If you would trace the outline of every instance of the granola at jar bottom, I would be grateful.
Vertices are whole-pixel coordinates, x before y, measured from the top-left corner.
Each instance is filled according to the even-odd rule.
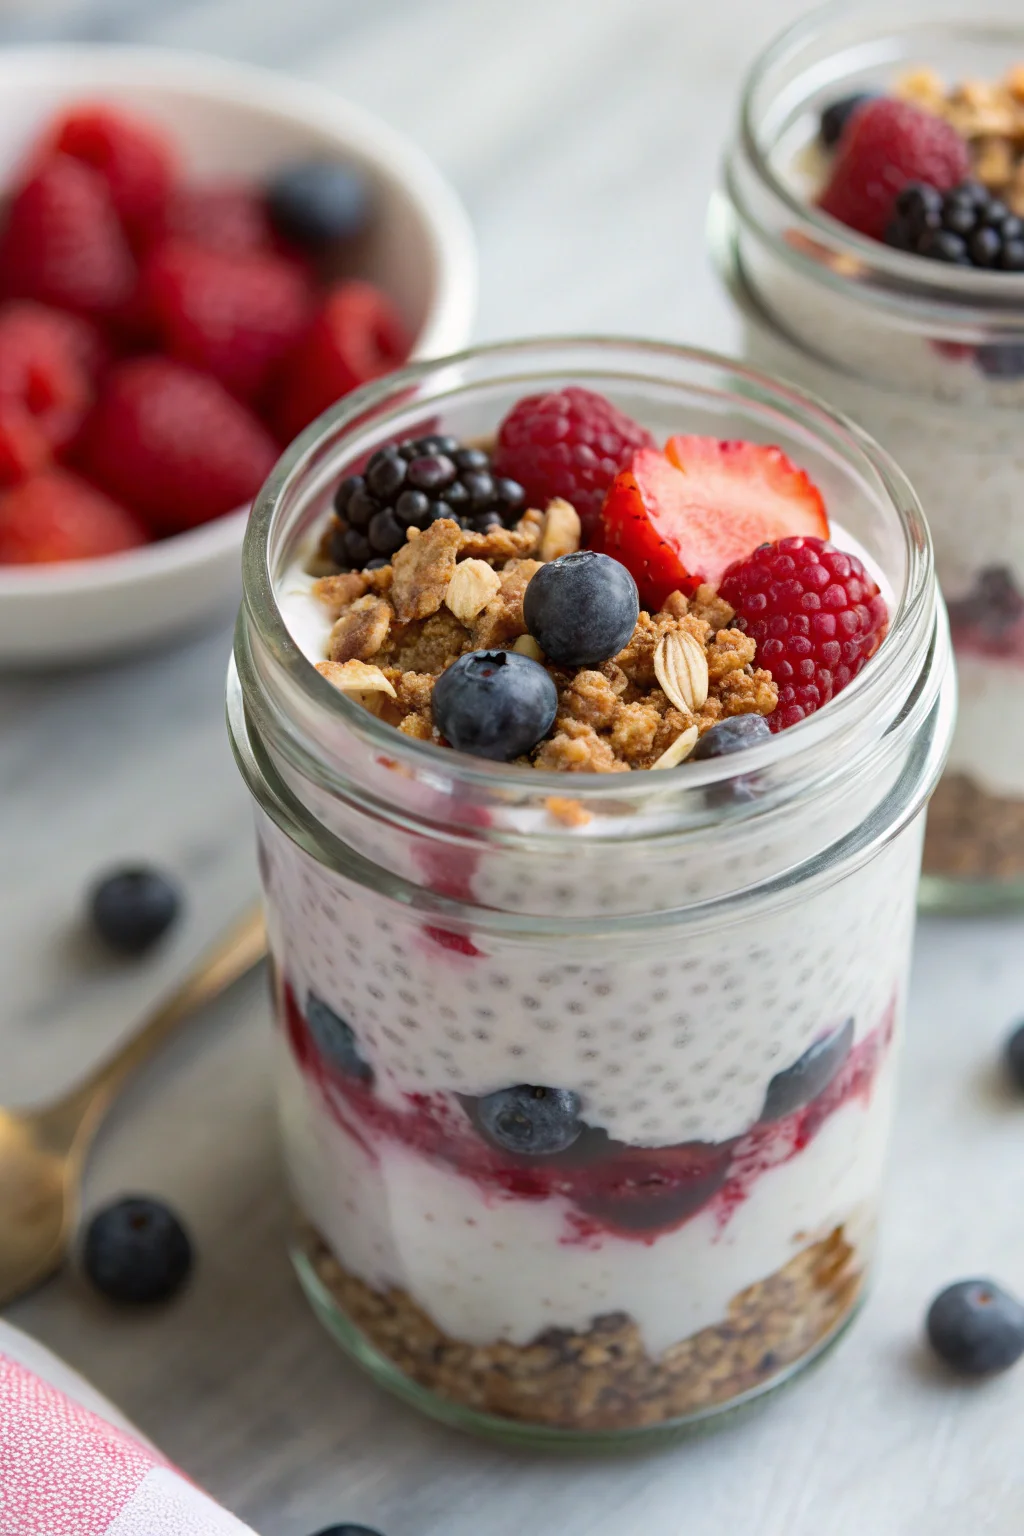
[[[823,11],[816,26],[778,40],[752,68],[745,100],[755,122],[750,140],[738,133],[727,163],[726,199],[733,224],[717,255],[746,319],[746,348],[751,359],[797,380],[854,418],[893,454],[921,497],[935,541],[937,572],[950,609],[962,707],[948,772],[935,797],[924,859],[927,901],[942,906],[1015,903],[1024,898],[1024,472],[1019,427],[1024,388],[1024,28],[1010,0],[993,0],[990,31],[982,41],[967,8],[953,21],[921,0],[896,0],[893,7],[865,6],[853,24],[861,46],[852,49],[846,17]],[[883,38],[885,63],[863,66]],[[771,107],[786,98],[786,127]]]
[[[857,1306],[871,1254],[891,1105],[921,842],[921,804],[937,773],[949,728],[948,650],[912,496],[894,506],[860,443],[818,409],[724,363],[714,382],[749,435],[719,439],[697,393],[678,386],[670,418],[562,381],[525,396],[519,367],[501,393],[401,403],[407,423],[357,435],[305,483],[299,466],[272,508],[253,513],[254,570],[271,562],[273,610],[243,613],[237,658],[248,710],[231,709],[240,764],[260,802],[258,833],[274,964],[281,1121],[298,1222],[293,1252],[302,1281],[328,1327],[380,1379],[443,1418],[520,1438],[604,1437],[689,1424],[779,1383],[836,1337]],[[668,365],[641,350],[630,377]],[[677,355],[702,380],[716,366]]]

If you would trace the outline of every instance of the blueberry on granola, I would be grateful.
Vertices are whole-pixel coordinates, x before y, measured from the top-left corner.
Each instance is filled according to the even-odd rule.
[[[558,701],[556,686],[546,669],[530,658],[515,651],[473,651],[459,657],[437,678],[432,697],[433,724],[454,749],[498,761],[510,761],[527,753],[546,735],[554,720]]]
[[[346,1075],[361,1081],[370,1082],[373,1076],[372,1069],[360,1053],[356,1037],[350,1025],[311,991],[306,999],[306,1020],[318,1050],[323,1058]]]
[[[608,556],[592,550],[580,550],[544,564],[528,583],[523,604],[523,616],[528,629],[550,661],[567,666],[592,666],[619,654],[632,636],[639,614],[639,598],[636,583],[624,565]]]
[[[690,755],[691,761],[712,759],[742,751],[770,739],[772,734],[767,721],[762,715],[746,714],[731,717],[717,723],[701,736]]]
[[[837,1030],[814,1043],[788,1068],[774,1075],[768,1085],[761,1121],[768,1122],[779,1120],[810,1103],[822,1093],[839,1071],[852,1047],[854,1034],[854,1021],[851,1017]]]
[[[1024,1354],[1024,1304],[989,1280],[974,1279],[955,1283],[939,1294],[931,1304],[926,1321],[927,1336],[934,1350],[949,1367],[959,1374],[969,1376],[988,1375],[1008,1369]]]
[[[477,1100],[474,1107],[474,1117],[486,1137],[501,1150],[521,1155],[550,1156],[566,1150],[577,1140],[584,1127],[579,1117],[580,1101],[576,1094],[568,1090],[523,1084],[501,1090]]]

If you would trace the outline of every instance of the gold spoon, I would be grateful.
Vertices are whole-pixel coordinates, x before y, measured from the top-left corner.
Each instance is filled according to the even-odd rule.
[[[247,914],[201,961],[169,998],[116,1051],[80,1084],[54,1103],[23,1111],[0,1110],[0,1306],[41,1282],[58,1269],[65,1258],[78,1214],[79,1193],[86,1153],[104,1117],[127,1078],[153,1054],[182,1021],[223,992],[261,959],[267,946],[263,913],[258,909]]]

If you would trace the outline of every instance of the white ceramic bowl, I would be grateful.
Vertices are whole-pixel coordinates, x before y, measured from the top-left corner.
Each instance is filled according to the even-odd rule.
[[[286,162],[311,155],[337,156],[363,168],[377,190],[377,217],[368,273],[396,300],[414,338],[413,356],[427,357],[457,350],[468,340],[474,316],[477,274],[474,238],[462,205],[436,168],[413,144],[378,120],[322,87],[209,57],[157,50],[83,45],[0,49],[0,188],[12,178],[33,139],[61,107],[90,97],[120,103],[170,130],[190,177],[262,179]],[[232,610],[240,591],[240,552],[247,508],[180,535],[112,558],[32,567],[0,566],[0,665],[17,666],[87,661],[160,644]]]

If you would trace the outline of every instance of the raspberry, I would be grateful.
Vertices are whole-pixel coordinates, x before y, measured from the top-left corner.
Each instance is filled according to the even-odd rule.
[[[330,289],[308,330],[285,359],[274,386],[273,419],[281,440],[288,441],[347,392],[400,366],[408,356],[409,342],[402,319],[390,298],[369,282],[352,280]]]
[[[162,217],[177,175],[177,159],[167,138],[151,126],[120,110],[97,103],[74,107],[55,128],[54,139],[56,151],[91,166],[107,184],[114,207],[133,243],[143,239]]]
[[[35,564],[100,557],[134,548],[146,542],[146,532],[129,512],[70,473],[51,468],[32,476],[0,498],[0,564]]]
[[[136,283],[136,268],[105,182],[97,171],[63,154],[50,160],[14,194],[0,241],[0,290],[4,297],[28,298],[84,314],[109,315],[128,302]]]
[[[889,616],[883,596],[860,560],[817,537],[782,538],[730,567],[721,583],[719,595],[736,609],[737,623],[757,644],[756,664],[768,670],[779,688],[779,705],[768,722],[774,732],[799,723],[842,691],[875,653],[885,636]]]
[[[110,372],[94,409],[83,430],[79,451],[84,471],[107,492],[136,511],[157,532],[170,534],[202,523],[249,503],[276,460],[277,447],[263,426],[214,379],[168,358],[146,357],[125,361]]]
[[[54,451],[66,446],[80,426],[92,401],[92,378],[103,345],[88,321],[29,302],[8,304],[0,312],[0,484],[12,484],[48,461]]]
[[[263,390],[275,366],[306,329],[313,301],[304,271],[283,257],[261,253],[230,255],[178,240],[160,246],[145,267],[141,289],[142,306],[153,323],[164,351],[212,375],[241,398],[252,399]]]
[[[0,242],[0,290],[6,298],[29,298],[88,315],[107,315],[127,303],[135,286],[135,265],[102,176],[67,155],[56,155],[14,194]]]
[[[945,192],[968,177],[970,169],[969,151],[963,138],[944,120],[909,103],[884,97],[867,102],[855,113],[841,139],[829,182],[819,202],[822,209],[840,222],[881,242],[885,237],[898,193],[910,182],[920,181]]]
[[[496,473],[516,480],[527,490],[528,504],[543,508],[551,498],[561,497],[572,503],[581,518],[585,538],[594,531],[608,487],[636,449],[655,446],[652,435],[599,394],[573,385],[561,391],[522,398],[502,421],[493,460]]]
[[[166,211],[161,233],[168,238],[180,239],[226,255],[240,255],[274,250],[273,239],[263,197],[245,186],[228,183],[180,188],[172,197]]]

